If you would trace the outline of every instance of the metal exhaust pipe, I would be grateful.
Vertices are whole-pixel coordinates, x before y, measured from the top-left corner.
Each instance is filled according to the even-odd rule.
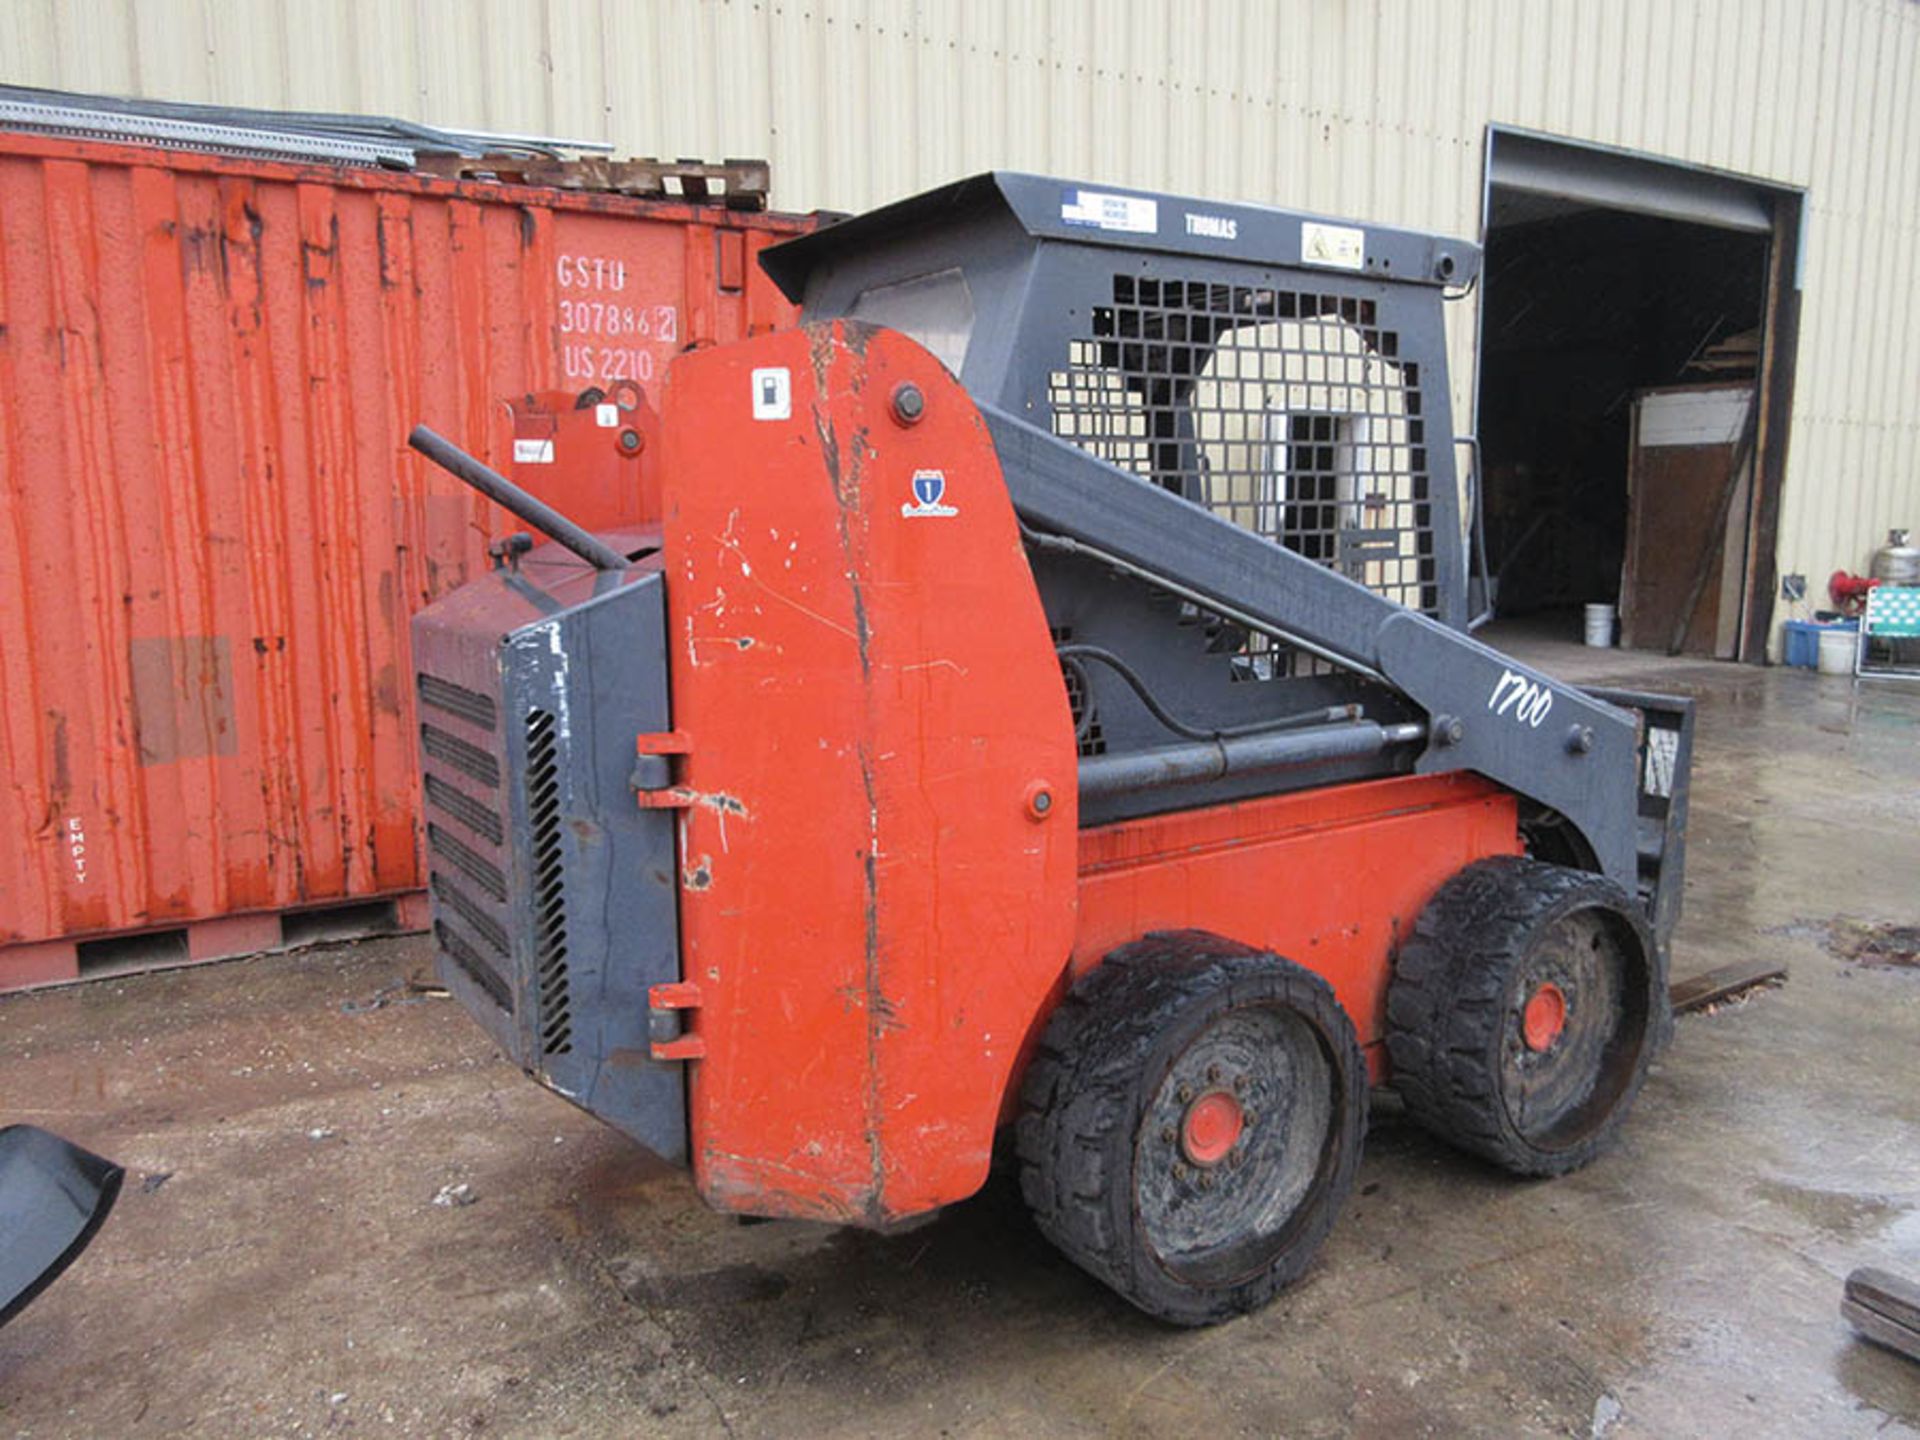
[[[409,446],[596,568],[615,572],[628,569],[628,559],[596,536],[424,425],[417,425],[408,438]]]

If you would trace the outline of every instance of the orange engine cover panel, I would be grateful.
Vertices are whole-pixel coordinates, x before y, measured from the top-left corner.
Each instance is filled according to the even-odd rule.
[[[690,354],[672,364],[663,406],[663,485],[674,724],[686,749],[680,772],[683,976],[695,988],[690,1111],[695,1178],[706,1200],[722,1208],[876,1224],[965,1197],[983,1182],[998,1113],[1031,1024],[1057,986],[1074,943],[1077,847],[1076,757],[1064,688],[997,460],[976,408],[938,361],[904,336],[841,321]],[[908,382],[925,398],[917,423],[895,419],[892,396]]]

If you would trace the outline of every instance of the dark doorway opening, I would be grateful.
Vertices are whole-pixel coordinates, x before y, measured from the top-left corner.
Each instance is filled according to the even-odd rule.
[[[1493,613],[1498,619],[1575,640],[1582,634],[1582,606],[1598,602],[1619,608],[1622,644],[1730,657],[1754,652],[1754,620],[1773,584],[1771,547],[1792,369],[1774,360],[1794,286],[1779,243],[1790,197],[1755,182],[1496,129],[1490,140],[1476,426],[1481,446],[1481,500]]]

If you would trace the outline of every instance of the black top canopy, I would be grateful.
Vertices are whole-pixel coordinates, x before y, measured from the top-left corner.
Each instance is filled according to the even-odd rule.
[[[916,230],[946,228],[1000,213],[1034,238],[1190,255],[1265,265],[1300,266],[1373,279],[1446,286],[1464,286],[1479,271],[1479,249],[1469,242],[1419,232],[1355,223],[1260,205],[1221,202],[995,170],[894,202],[765,251],[760,260],[766,272],[791,299],[801,300],[814,270],[877,244],[893,242]]]

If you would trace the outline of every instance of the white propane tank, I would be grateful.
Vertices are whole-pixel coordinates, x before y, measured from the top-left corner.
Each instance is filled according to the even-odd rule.
[[[1904,586],[1920,585],[1920,550],[1909,544],[1909,530],[1902,528],[1896,528],[1889,531],[1887,543],[1876,552],[1871,567],[1871,576],[1889,584]]]

